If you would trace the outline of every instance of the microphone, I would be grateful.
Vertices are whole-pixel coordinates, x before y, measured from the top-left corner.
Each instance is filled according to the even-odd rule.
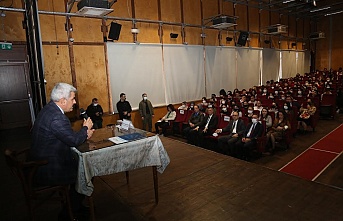
[[[82,117],[84,119],[88,119],[88,116],[86,112],[83,108],[80,108],[80,117]]]

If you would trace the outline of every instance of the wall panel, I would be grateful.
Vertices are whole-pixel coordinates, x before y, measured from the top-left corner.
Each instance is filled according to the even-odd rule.
[[[178,22],[180,23],[181,21],[181,14],[180,1],[170,0],[161,0],[161,17],[163,21]]]
[[[279,13],[273,12],[269,13],[271,14],[271,25],[280,24],[280,17]]]
[[[265,10],[261,10],[260,17],[261,15],[261,29],[265,29],[267,27],[271,25],[269,19],[269,12]]]
[[[163,25],[163,43],[168,44],[182,44],[181,29],[182,29],[181,26]],[[174,33],[178,34],[178,38],[170,38],[170,33]],[[187,37],[187,34],[186,35]]]
[[[158,9],[157,0],[146,0],[142,1],[140,0],[135,0],[135,6],[136,18],[144,19],[157,20],[158,20]]]
[[[289,32],[289,36],[295,37],[296,35],[296,18],[292,16],[289,16],[289,22],[288,26]]]
[[[205,45],[219,45],[219,40],[218,38],[219,30],[207,29],[203,32],[205,32],[207,37],[205,39]],[[225,37],[223,40],[222,38],[222,41],[226,41]],[[200,34],[199,35],[200,37]]]
[[[192,24],[201,25],[201,16],[200,5],[200,1],[198,0],[184,0],[183,2],[184,20],[185,23]]]
[[[248,11],[249,11],[249,31],[259,32],[260,31],[259,28],[259,9],[250,7]]]
[[[86,108],[91,102],[91,99],[95,97],[99,99],[99,103],[102,105],[104,112],[109,112],[109,102],[106,71],[105,69],[104,50],[104,46],[82,46],[84,45],[75,46],[74,44],[75,65],[77,85],[79,102],[80,107]]]
[[[237,30],[239,30],[248,31],[247,18],[247,7],[243,5],[237,4],[235,10],[235,14],[240,18],[237,21],[237,27],[236,25]]]
[[[206,19],[215,16],[219,14],[218,4],[218,0],[202,0],[203,9],[203,13],[204,19]]]
[[[185,29],[185,40],[188,44],[193,45],[201,45],[202,43],[201,36],[200,38],[201,28],[187,27]]]
[[[15,41],[25,41],[26,37],[25,34],[25,30],[23,29],[22,22],[24,18],[23,14],[19,13],[9,12],[4,12],[5,16],[6,17],[0,17],[1,21],[2,19],[3,24],[4,34],[1,26],[1,38],[0,40]]]
[[[43,45],[44,67],[45,80],[47,81],[46,87],[47,101],[51,100],[50,99],[50,94],[52,89],[56,83],[61,82],[72,84],[71,69],[70,70],[69,55],[68,46],[64,45],[60,45],[58,50],[55,45]]]
[[[72,17],[71,19],[71,23],[73,26],[73,37],[75,40],[75,42],[103,42],[103,35],[101,31],[101,25],[102,23],[100,19],[83,18],[77,17]]]
[[[154,23],[137,23],[137,28],[140,29],[140,33],[138,35],[137,40],[141,43],[158,43],[160,42],[158,33],[158,29],[159,25]]]
[[[42,15],[39,15],[40,21],[41,33],[42,41],[50,41],[54,42],[59,41],[59,42],[64,41],[64,42],[68,41],[67,33],[65,30],[65,25],[66,21],[65,17],[60,16],[44,15],[40,14]]]
[[[232,16],[234,15],[234,11],[233,4],[232,2],[223,2],[222,5],[222,12],[223,14]]]

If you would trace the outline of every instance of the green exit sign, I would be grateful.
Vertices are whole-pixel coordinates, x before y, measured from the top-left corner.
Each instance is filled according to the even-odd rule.
[[[0,42],[0,49],[3,50],[12,50],[12,43],[2,42]]]

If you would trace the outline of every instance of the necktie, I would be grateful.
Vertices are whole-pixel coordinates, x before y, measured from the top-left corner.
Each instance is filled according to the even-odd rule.
[[[252,133],[256,124],[254,124],[256,123],[252,124],[252,126],[251,126],[249,131],[247,135],[247,137],[251,137],[250,136]]]
[[[236,127],[237,121],[234,121],[232,131],[232,133],[234,133],[235,135],[236,131]]]
[[[210,117],[209,115],[205,128],[208,128],[208,125],[211,119],[212,115]]]

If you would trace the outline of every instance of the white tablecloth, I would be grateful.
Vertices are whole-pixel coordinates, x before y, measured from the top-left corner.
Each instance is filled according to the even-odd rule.
[[[92,177],[97,176],[107,175],[120,172],[127,171],[149,166],[157,166],[157,172],[163,173],[170,161],[169,157],[159,137],[157,136],[153,136],[147,138],[122,144],[91,151],[82,153],[73,146],[73,150],[79,155],[79,167],[76,185],[76,190],[80,193],[89,196],[92,194],[94,187],[91,181]]]

